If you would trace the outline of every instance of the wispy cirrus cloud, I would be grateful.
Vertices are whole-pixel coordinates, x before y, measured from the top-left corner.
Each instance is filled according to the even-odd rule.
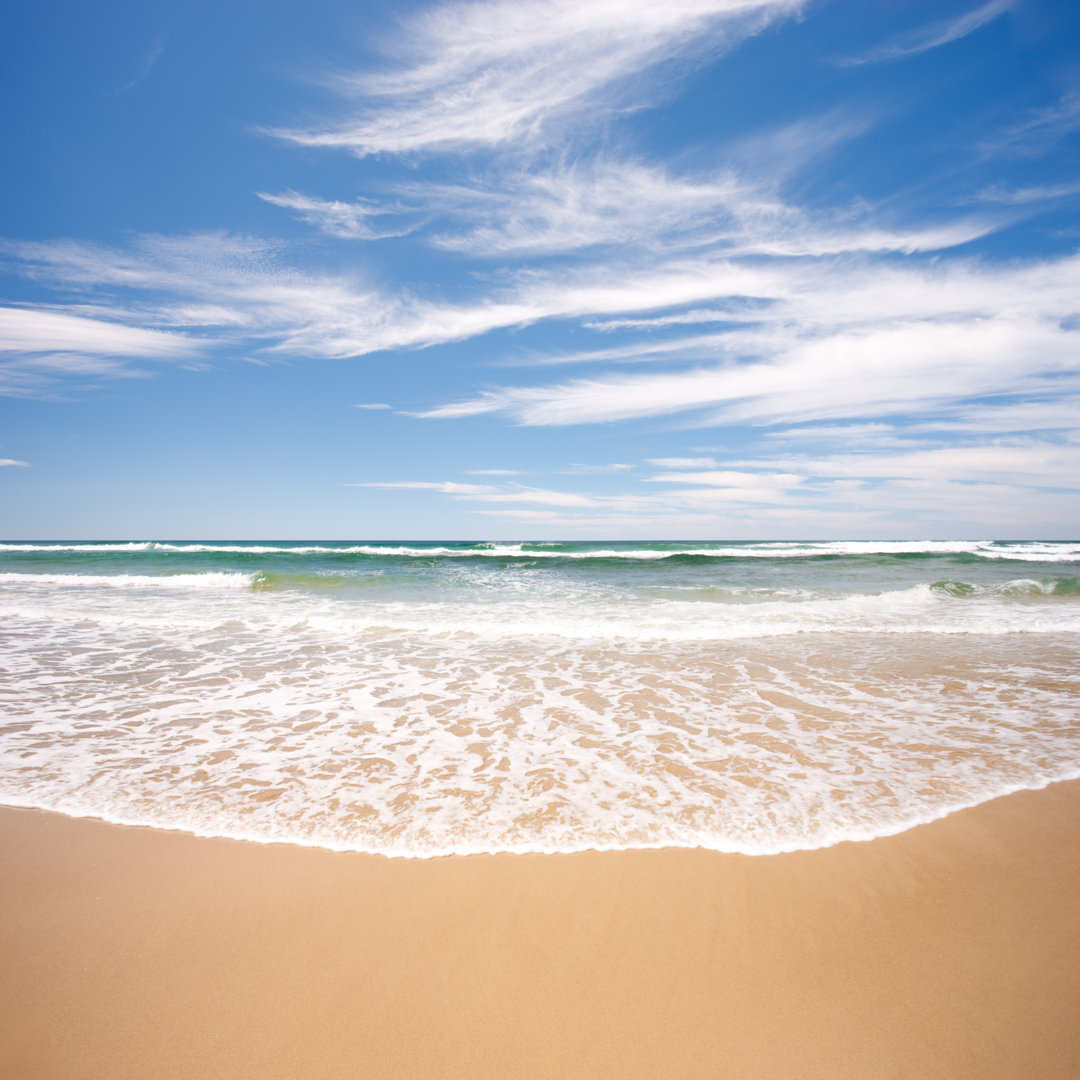
[[[29,463],[24,461],[13,459],[4,459],[0,458],[0,467],[29,467]]]
[[[998,394],[1024,394],[1040,400],[1068,390],[1080,377],[1080,335],[1074,316],[1080,288],[1080,256],[1045,263],[999,267],[968,264],[922,268],[895,268],[868,276],[858,264],[824,273],[800,270],[759,279],[759,297],[770,283],[772,304],[761,310],[756,323],[717,334],[626,345],[574,357],[578,362],[648,357],[697,363],[688,368],[640,374],[620,371],[543,386],[520,386],[493,390],[419,414],[433,419],[501,412],[520,424],[541,426],[604,422],[693,411],[706,424],[746,424],[885,417]]]
[[[417,223],[377,226],[378,219],[409,212],[403,207],[389,207],[364,199],[358,199],[351,202],[319,199],[289,190],[278,194],[256,192],[257,196],[265,202],[293,211],[300,219],[332,236],[350,240],[378,240],[406,235],[417,227]]]
[[[389,349],[416,348],[474,337],[496,329],[518,327],[545,320],[634,313],[732,297],[772,297],[790,292],[789,270],[717,258],[646,258],[638,269],[603,262],[511,275],[478,290],[478,295],[458,303],[429,300],[409,292],[393,292],[347,275],[314,274],[296,269],[286,261],[284,244],[247,237],[217,233],[178,237],[143,236],[124,249],[71,241],[3,244],[10,265],[23,274],[77,294],[79,307],[108,311],[116,321],[214,336],[268,353],[332,358],[355,357]]]
[[[192,362],[205,352],[206,344],[187,335],[85,317],[38,306],[0,307],[0,394],[19,396],[47,392],[64,376],[82,377],[135,375],[143,372],[137,362]]]
[[[502,488],[489,485],[480,485],[448,481],[367,481],[346,484],[351,487],[408,490],[434,490],[450,495],[482,502],[530,503],[566,507],[580,507],[596,505],[594,498],[576,493],[535,488],[517,484]]]
[[[866,207],[843,207],[812,213],[784,201],[777,190],[777,163],[761,168],[761,180],[726,166],[713,173],[677,174],[639,161],[602,158],[551,168],[493,174],[483,183],[447,185],[413,184],[400,190],[405,197],[453,220],[454,227],[436,231],[429,239],[435,246],[473,256],[541,256],[616,246],[623,250],[707,252],[728,256],[818,256],[854,251],[915,253],[958,246],[997,230],[1005,219],[985,215],[914,227],[887,227]]]
[[[174,359],[196,356],[203,347],[200,342],[179,334],[140,328],[72,315],[38,307],[0,307],[0,352],[26,354],[83,354],[100,356]]]
[[[768,227],[775,232],[794,224],[795,211],[765,191],[738,179],[733,172],[721,170],[714,176],[677,176],[640,162],[610,158],[564,164],[550,169],[502,173],[476,184],[414,186],[405,193],[451,215],[456,230],[437,232],[431,240],[438,247],[474,255],[544,255],[607,245],[695,249],[705,247]]]
[[[1073,89],[1061,95],[1056,102],[1030,110],[1019,119],[1005,126],[992,137],[982,144],[983,153],[988,156],[1004,154],[1035,157],[1045,154],[1066,137],[1080,130],[1080,91]]]
[[[1008,12],[1015,4],[1015,0],[992,0],[955,18],[939,20],[899,35],[859,55],[836,60],[840,66],[852,66],[898,59],[926,52],[965,37]]]
[[[132,89],[146,78],[157,64],[164,52],[164,44],[159,41],[154,44],[144,55],[139,62],[135,73],[123,84],[111,92],[111,96],[119,97]]]
[[[1021,206],[1064,199],[1080,195],[1080,183],[1076,182],[1041,185],[1013,188],[1006,188],[995,185],[980,190],[975,196],[977,200],[1008,205]]]
[[[267,129],[270,134],[300,145],[343,148],[360,155],[487,147],[548,134],[551,121],[569,115],[579,116],[600,106],[633,107],[625,97],[630,78],[676,57],[700,56],[750,36],[772,21],[801,10],[802,0],[684,0],[660,5],[646,0],[544,0],[524,5],[498,0],[490,3],[455,3],[420,12],[405,19],[397,40],[388,44],[389,63],[383,71],[339,75],[326,81],[341,96],[359,101],[358,109],[329,124]],[[644,100],[639,90],[633,105]]]
[[[639,485],[616,494],[515,487],[471,491],[450,482],[367,483],[368,487],[437,489],[483,515],[557,525],[577,535],[610,529],[642,536],[655,535],[714,536],[721,524],[725,535],[761,536],[760,529],[781,520],[841,532],[889,530],[902,522],[908,530],[924,519],[937,521],[939,528],[979,521],[1007,527],[1011,534],[1020,519],[1036,530],[1056,519],[1043,493],[1080,491],[1080,443],[1018,438],[957,445],[923,446],[917,442],[856,452],[847,447],[828,454],[780,454],[759,458],[653,459],[660,471],[637,476]],[[520,503],[530,503],[550,509],[521,509]]]

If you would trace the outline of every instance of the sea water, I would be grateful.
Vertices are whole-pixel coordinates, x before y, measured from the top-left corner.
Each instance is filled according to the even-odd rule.
[[[886,835],[1010,791],[1080,775],[1080,543],[267,543],[0,543],[0,802],[196,833],[409,856],[496,851],[539,851],[686,846],[761,854]]]

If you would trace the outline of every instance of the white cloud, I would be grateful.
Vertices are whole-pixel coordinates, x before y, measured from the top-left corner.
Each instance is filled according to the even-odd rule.
[[[645,478],[645,482],[660,482],[704,485],[710,487],[737,489],[762,489],[766,488],[776,491],[786,490],[803,482],[804,477],[794,473],[769,473],[732,470],[709,470],[693,472],[672,472]]]
[[[39,307],[0,307],[0,394],[18,396],[48,393],[60,377],[136,376],[145,372],[137,365],[139,361],[194,364],[204,351],[207,343],[184,335],[88,318]]]
[[[317,128],[274,129],[269,133],[301,145],[346,148],[359,155],[499,145],[510,140],[543,135],[553,118],[584,114],[626,92],[628,81],[634,74],[677,56],[701,55],[722,45],[733,45],[773,20],[800,10],[800,0],[690,0],[661,4],[643,0],[539,0],[526,4],[497,0],[486,3],[451,3],[413,15],[401,27],[398,63],[381,72],[341,76],[329,82],[341,95],[360,100],[360,109],[340,121]]]
[[[392,408],[389,404],[380,402],[374,403],[365,403],[353,404],[352,407],[363,410],[388,410]]]
[[[408,490],[433,490],[452,495],[470,495],[474,496],[489,493],[494,493],[497,489],[483,485],[465,484],[447,481],[370,481],[349,483],[344,486],[353,487]]]
[[[837,61],[844,67],[896,59],[919,54],[963,38],[1004,14],[1014,6],[1015,0],[991,0],[981,6],[954,18],[937,21],[901,35],[861,55]]]
[[[664,458],[653,458],[647,459],[647,463],[657,467],[669,469],[683,469],[712,468],[718,466],[718,462],[712,457],[666,457]]]
[[[638,477],[653,490],[634,488],[615,494],[557,491],[515,486],[473,491],[437,482],[406,482],[368,485],[437,490],[471,506],[472,512],[563,529],[564,535],[613,534],[648,536],[757,537],[774,533],[777,522],[806,535],[916,536],[930,521],[938,531],[988,529],[1014,535],[1017,520],[1036,533],[1061,529],[1061,500],[1047,502],[1044,492],[1080,490],[1080,443],[1017,439],[960,446],[927,447],[915,444],[883,451],[770,456],[764,460],[656,459],[663,466],[674,466],[666,473]],[[678,468],[686,462],[708,465],[694,472]],[[520,509],[521,502],[555,509]]]
[[[1062,139],[1080,129],[1080,91],[1073,90],[1064,94],[1052,104],[1031,110],[1020,120],[1006,127],[982,146],[986,154],[1011,153],[1021,155],[1038,156],[1048,151]]]
[[[661,169],[630,160],[596,159],[550,169],[494,174],[487,183],[470,186],[412,186],[405,193],[453,216],[457,229],[434,236],[436,246],[475,255],[541,255],[611,244],[619,245],[700,248],[724,241],[730,244],[766,227],[776,234],[795,225],[796,212],[768,193],[721,169],[714,175],[674,177]]]
[[[627,329],[637,329],[652,330],[671,326],[734,322],[744,322],[754,317],[754,309],[746,305],[742,307],[734,306],[729,310],[713,309],[696,309],[671,315],[636,319],[616,319],[585,322],[584,326],[589,329],[605,332]]]
[[[956,264],[925,268],[866,268],[858,264],[757,274],[731,274],[731,291],[772,299],[758,314],[759,324],[717,334],[631,345],[572,357],[577,361],[683,357],[700,361],[694,368],[643,374],[615,373],[550,385],[489,390],[471,399],[427,410],[425,417],[449,417],[501,412],[526,425],[593,423],[711,408],[707,423],[791,423],[825,419],[875,419],[993,395],[1024,394],[1044,399],[1067,391],[1080,374],[1080,339],[1073,316],[1080,293],[1080,256],[1053,262],[999,266]],[[708,278],[687,275],[678,283],[689,293]]]
[[[476,495],[477,500],[485,502],[503,502],[512,503],[521,502],[564,507],[586,507],[596,505],[596,500],[588,496],[570,492],[524,487]]]
[[[996,185],[985,188],[977,193],[976,198],[983,201],[1012,205],[1027,205],[1040,202],[1052,201],[1071,197],[1080,194],[1080,183],[1066,183],[1062,184],[1033,186],[1028,187],[1009,189]]]
[[[0,352],[12,354],[64,354],[168,360],[198,355],[202,350],[202,343],[182,335],[86,318],[33,307],[0,307]]]
[[[128,92],[147,77],[156,65],[164,51],[163,43],[158,42],[143,56],[133,76],[124,84],[112,92],[111,96],[118,97]]]
[[[0,459],[0,467],[30,467],[28,462],[12,459]]]
[[[800,426],[784,430],[767,432],[766,438],[788,441],[792,440],[803,441],[814,440],[866,444],[872,442],[877,444],[883,441],[894,442],[898,441],[897,430],[895,426],[883,423],[849,423],[845,424]]]
[[[1058,488],[1080,491],[1080,446],[1018,441],[1013,443],[942,447],[887,453],[852,453],[823,458],[804,458],[770,459],[767,464],[773,468],[797,468],[819,477],[855,477],[867,479],[915,480],[935,483],[945,479],[954,484],[969,483],[1012,485],[1027,488]]]
[[[566,507],[578,507],[596,505],[592,498],[574,493],[535,488],[519,485],[502,489],[487,485],[464,484],[450,481],[370,481],[349,484],[345,486],[370,488],[412,490],[432,490],[453,496],[463,497],[482,502],[530,503]]]
[[[627,472],[635,468],[635,464],[624,463],[592,464],[574,463],[564,472],[571,474],[607,474]]]
[[[640,161],[597,158],[540,170],[533,162],[524,170],[491,172],[483,183],[448,185],[411,184],[400,189],[404,196],[425,206],[433,215],[450,215],[455,226],[430,238],[436,246],[476,256],[539,256],[616,244],[622,250],[708,251],[713,255],[817,256],[854,251],[932,251],[967,243],[997,229],[1002,222],[983,217],[914,228],[890,228],[872,221],[868,206],[809,213],[786,202],[778,193],[779,181],[807,154],[800,142],[782,140],[778,134],[769,149],[746,154],[755,162],[740,175],[729,165],[712,171],[677,175]],[[822,135],[827,119],[799,126],[812,129],[814,147],[858,133],[841,124],[840,134]]]
[[[324,200],[300,194],[294,191],[287,191],[276,195],[260,192],[256,193],[259,198],[273,205],[293,210],[300,219],[328,234],[343,239],[377,240],[405,235],[417,228],[415,224],[392,227],[375,228],[373,219],[399,214],[405,209],[398,207],[385,207],[370,201],[361,199],[350,202]]]
[[[911,430],[934,432],[995,433],[1040,432],[1067,430],[1080,431],[1080,396],[1065,396],[1055,393],[1050,399],[1001,404],[967,405],[962,411],[948,412],[941,416],[925,418]]]

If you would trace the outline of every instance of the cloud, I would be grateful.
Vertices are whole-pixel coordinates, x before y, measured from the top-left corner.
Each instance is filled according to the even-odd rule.
[[[646,460],[648,464],[667,469],[686,469],[709,468],[718,467],[718,462],[712,457],[668,457],[664,458],[651,458]]]
[[[450,495],[485,502],[531,503],[567,507],[591,506],[595,504],[592,498],[574,493],[534,488],[521,485],[501,489],[487,485],[464,484],[450,481],[368,481],[349,484],[345,486],[372,488],[408,490],[434,490]]]
[[[18,271],[37,280],[85,294],[96,302],[105,296],[120,318],[158,327],[214,332],[217,340],[271,353],[333,358],[360,355],[381,349],[416,346],[454,338],[431,323],[433,316],[410,297],[394,297],[352,275],[313,274],[287,264],[283,243],[221,232],[180,236],[139,235],[124,249],[67,240],[44,243],[6,242],[0,247]]]
[[[515,140],[544,138],[556,119],[586,116],[600,106],[627,107],[627,102],[641,103],[641,91],[631,84],[633,75],[672,59],[700,56],[734,45],[776,19],[798,12],[801,0],[683,0],[676,4],[657,4],[647,0],[540,0],[527,4],[496,0],[488,3],[450,3],[407,17],[388,53],[398,55],[382,72],[341,75],[326,81],[341,96],[359,101],[359,109],[323,126],[268,129],[268,133],[300,145],[343,148],[360,155],[497,146]]]
[[[179,334],[139,328],[30,307],[0,307],[0,352],[17,354],[56,353],[153,359],[173,359],[196,355],[201,349],[201,343]]]
[[[280,243],[217,233],[182,237],[139,236],[126,250],[70,241],[4,244],[10,263],[27,276],[75,292],[82,299],[69,310],[101,310],[117,321],[96,320],[114,340],[130,333],[140,349],[195,355],[216,347],[239,346],[256,360],[287,356],[345,358],[391,349],[425,347],[546,320],[585,320],[661,311],[718,304],[732,313],[732,322],[722,332],[679,338],[661,337],[572,354],[530,354],[530,362],[588,363],[682,359],[697,364],[699,387],[708,391],[701,404],[757,395],[746,383],[751,372],[701,374],[710,360],[797,360],[795,350],[834,349],[857,365],[860,350],[924,345],[941,349],[949,334],[977,336],[979,320],[995,319],[1002,343],[989,342],[991,354],[1021,333],[1031,334],[1028,345],[1053,356],[1066,331],[1049,324],[1072,316],[1080,275],[1078,259],[996,268],[970,263],[907,266],[866,260],[750,259],[675,256],[645,259],[637,268],[621,258],[502,276],[496,283],[480,281],[477,295],[454,303],[387,291],[351,276],[306,273],[288,265]],[[556,411],[554,402],[590,392],[584,386],[491,391],[473,399],[421,411],[424,416],[460,416],[505,410],[532,424]],[[670,397],[676,383],[694,392],[686,373],[673,372],[651,414],[691,407]],[[629,404],[632,383],[626,376],[609,401]],[[622,411],[598,409],[598,420],[640,415],[636,406]],[[84,318],[53,308],[57,318]]]
[[[844,207],[811,213],[787,203],[778,193],[780,180],[805,149],[779,137],[763,161],[764,150],[754,151],[755,165],[737,174],[730,164],[712,171],[677,175],[645,162],[604,157],[544,168],[490,172],[482,183],[448,185],[412,183],[399,189],[404,197],[425,207],[432,216],[449,215],[454,227],[435,232],[428,240],[435,246],[473,256],[545,256],[613,245],[621,251],[706,251],[715,256],[816,256],[855,251],[932,251],[965,244],[999,228],[1004,219],[981,216],[912,228],[891,228],[872,220],[870,207]],[[846,123],[835,122],[842,131],[822,131],[835,121],[824,119],[797,125],[820,153],[821,145],[857,134]]]
[[[363,410],[388,410],[392,408],[389,404],[380,402],[375,403],[367,403],[353,404],[351,407]]]
[[[497,489],[483,485],[465,484],[447,481],[368,481],[349,483],[344,486],[355,487],[406,490],[432,490],[453,495],[478,495],[496,492]]]
[[[128,376],[140,374],[139,361],[160,362],[193,362],[205,351],[206,343],[182,334],[132,326],[74,315],[46,308],[29,307],[0,307],[0,393],[19,396],[50,391],[59,376]]]
[[[731,536],[755,537],[771,533],[778,522],[807,534],[896,536],[918,534],[931,521],[936,529],[971,528],[974,521],[1015,534],[1018,519],[1036,533],[1060,527],[1060,501],[1047,503],[1044,492],[1075,492],[1080,486],[1080,444],[1016,439],[1009,442],[923,448],[917,445],[885,452],[792,455],[780,458],[732,460],[715,469],[688,472],[675,470],[639,479],[646,484],[672,489],[605,494],[566,492],[521,487],[473,492],[446,486],[444,493],[471,506],[472,512],[562,529],[567,536],[608,531],[641,536]],[[442,482],[406,482],[372,486],[444,489]],[[556,509],[522,509],[523,502]]]
[[[766,227],[775,232],[794,224],[795,212],[764,190],[738,179],[730,170],[720,170],[713,176],[674,176],[657,167],[630,160],[596,159],[539,170],[504,172],[475,185],[413,185],[403,193],[453,217],[457,231],[437,233],[431,240],[436,246],[473,255],[543,255],[604,245],[700,248],[725,241],[728,245]]]
[[[601,474],[622,473],[634,469],[637,465],[626,463],[592,464],[584,464],[576,463],[571,465],[564,472],[571,474]]]
[[[1041,432],[1069,430],[1080,431],[1080,396],[1067,396],[1056,394],[1049,400],[1020,401],[1015,403],[967,405],[963,410],[925,418],[911,429],[916,431],[939,432],[988,433]]]
[[[768,473],[731,470],[709,470],[694,472],[671,472],[644,478],[646,482],[654,482],[694,484],[738,490],[751,488],[758,490],[766,488],[776,491],[782,491],[802,483],[804,477],[795,473]]]
[[[744,306],[727,310],[717,309],[697,309],[672,315],[633,319],[615,319],[585,322],[586,328],[603,332],[628,329],[637,329],[652,330],[673,326],[746,321],[748,315],[752,317],[752,309],[748,309]]]
[[[130,80],[115,90],[111,92],[111,96],[118,97],[126,93],[147,77],[156,65],[164,51],[163,43],[158,42],[147,52],[140,62],[136,72]]]
[[[0,458],[0,467],[30,467],[28,462],[12,459],[4,459]]]
[[[375,240],[402,236],[416,229],[415,224],[389,228],[376,228],[372,223],[373,219],[402,213],[404,208],[396,207],[384,207],[371,201],[359,199],[352,202],[330,201],[306,196],[290,190],[276,195],[260,192],[256,193],[259,198],[273,205],[293,210],[300,219],[328,234],[343,239]]]
[[[1012,485],[1028,488],[1080,490],[1080,447],[1019,438],[1013,442],[900,450],[890,453],[853,453],[817,458],[802,457],[770,458],[766,465],[772,468],[793,468],[818,477],[905,480],[936,483],[946,478],[953,485],[965,483]],[[745,464],[762,466],[767,463],[750,461]]]
[[[842,66],[853,66],[897,59],[922,53],[947,44],[965,37],[1009,11],[1014,5],[1015,0],[990,0],[990,2],[954,18],[937,21],[893,38],[885,43],[858,56],[841,59],[836,62]]]
[[[717,334],[639,344],[579,355],[573,359],[611,362],[628,358],[699,358],[690,369],[641,374],[619,372],[549,385],[495,389],[418,414],[435,419],[500,412],[525,425],[595,423],[710,409],[703,421],[712,424],[793,422],[827,419],[867,419],[907,413],[997,394],[1059,395],[1080,377],[1080,340],[1074,316],[1080,291],[1080,256],[1050,262],[998,267],[967,264],[867,271],[857,263],[808,273],[805,269],[742,280],[732,291],[765,293],[773,302],[760,310],[757,324]]]
[[[1080,92],[1073,90],[1061,96],[1056,102],[1030,111],[1021,119],[1005,128],[983,144],[982,148],[985,155],[1006,154],[1015,154],[1023,156],[1039,156],[1047,152],[1061,140],[1080,129]]]
[[[1051,201],[1067,198],[1080,194],[1080,183],[1066,183],[1064,184],[1035,186],[1011,189],[1007,189],[996,185],[982,189],[975,197],[979,200],[1010,205],[1028,205],[1033,203]]]

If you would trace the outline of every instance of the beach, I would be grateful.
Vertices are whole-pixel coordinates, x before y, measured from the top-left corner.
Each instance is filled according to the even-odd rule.
[[[771,856],[741,856],[694,849],[405,859],[225,840],[8,808],[0,811],[3,872],[0,876],[0,1074],[23,1078],[155,1078],[534,1077],[960,1078],[1075,1077],[1080,1061],[1080,782],[1067,782],[1003,797],[891,837]]]
[[[335,1080],[345,1078],[784,1080],[1072,1080],[1080,1071],[1080,545],[1072,542],[423,543],[119,542],[0,544],[0,1076],[28,1080]]]

